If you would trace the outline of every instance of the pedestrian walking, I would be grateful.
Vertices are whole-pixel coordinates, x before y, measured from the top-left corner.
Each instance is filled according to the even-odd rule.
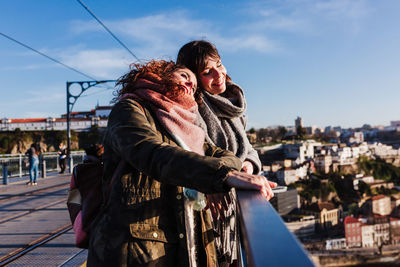
[[[39,154],[35,144],[32,144],[30,148],[26,151],[25,155],[28,156],[29,166],[29,171],[30,181],[26,184],[31,185],[37,185],[38,170],[39,162]]]
[[[59,146],[59,151],[57,152],[59,156],[59,164],[61,171],[60,169],[60,174],[64,173],[66,167],[66,163],[67,153],[65,145],[62,142]]]

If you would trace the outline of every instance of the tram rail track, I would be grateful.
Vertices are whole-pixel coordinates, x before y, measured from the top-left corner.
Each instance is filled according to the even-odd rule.
[[[15,250],[0,258],[0,267],[5,266],[9,264],[28,253],[54,239],[71,230],[73,228],[72,227],[71,223],[65,225],[58,228],[50,233],[46,234],[22,247]]]
[[[41,188],[35,190],[22,193],[13,195],[11,196],[7,196],[0,198],[0,204],[5,202],[11,200],[23,197],[29,196],[33,196],[43,192],[49,189],[53,189],[59,187],[64,187],[67,185],[69,185],[69,182],[65,182],[67,183],[63,183],[49,186]]]
[[[0,224],[2,224],[18,218],[31,214],[34,212],[36,212],[58,204],[63,202],[66,203],[67,199],[68,198],[62,198],[64,199],[57,200],[50,203],[45,204],[35,208],[18,213],[5,218],[0,218]]]

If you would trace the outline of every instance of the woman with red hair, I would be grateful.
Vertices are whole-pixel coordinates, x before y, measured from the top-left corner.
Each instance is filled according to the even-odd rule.
[[[203,193],[227,192],[233,187],[263,191],[266,197],[271,197],[272,193],[270,186],[262,177],[240,173],[241,161],[230,152],[219,149],[204,142],[205,135],[202,129],[196,125],[197,104],[194,97],[197,86],[196,76],[189,70],[168,61],[152,61],[143,65],[134,65],[133,69],[117,82],[122,88],[117,92],[116,103],[110,114],[107,128],[104,139],[104,175],[103,179],[104,193],[108,197],[102,212],[92,230],[87,266],[217,266],[215,247],[209,210],[204,208],[206,204]]]

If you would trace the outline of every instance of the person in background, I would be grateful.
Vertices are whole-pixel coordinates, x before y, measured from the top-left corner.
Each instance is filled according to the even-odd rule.
[[[212,43],[202,40],[188,42],[179,50],[176,63],[185,66],[196,74],[199,86],[199,89],[196,94],[196,99],[199,104],[200,124],[201,128],[206,132],[206,140],[212,144],[226,150],[232,151],[242,162],[242,171],[249,174],[258,174],[261,170],[261,163],[257,151],[253,148],[248,139],[245,131],[246,123],[245,113],[246,109],[246,101],[242,88],[233,82],[227,74],[227,70],[221,62],[221,58],[216,47]],[[237,197],[233,188],[229,193],[208,196],[209,203],[213,216],[214,227],[219,236],[216,239],[217,249],[220,266],[236,266],[239,252],[239,237],[236,220],[237,206]]]
[[[29,173],[30,181],[26,184],[31,185],[37,185],[37,181],[39,164],[39,153],[37,149],[35,144],[31,144],[31,147],[26,151],[25,155],[28,156],[29,166]]]
[[[62,143],[60,143],[58,152],[57,153],[59,157],[60,174],[64,173],[64,172],[66,168],[66,161],[67,155],[66,146]]]
[[[103,193],[109,196],[97,221],[91,231],[87,266],[189,266],[193,267],[208,266],[217,266],[214,240],[209,209],[205,209],[206,204],[203,193],[228,192],[231,187],[262,191],[267,200],[273,196],[271,188],[277,185],[268,181],[262,177],[241,172],[242,162],[231,153],[206,143],[204,131],[195,124],[197,116],[197,104],[193,96],[197,86],[196,78],[191,71],[172,62],[162,61],[151,61],[142,65],[137,65],[127,74],[119,79],[117,84],[122,87],[117,93],[117,101],[110,114],[104,138],[104,160]]]

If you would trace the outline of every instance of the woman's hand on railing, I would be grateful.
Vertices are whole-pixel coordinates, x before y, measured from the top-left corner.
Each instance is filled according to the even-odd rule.
[[[244,161],[242,165],[242,167],[241,171],[242,171],[249,174],[253,174],[254,169],[253,164],[249,161]]]
[[[260,190],[263,195],[268,202],[274,195],[271,189],[277,187],[276,183],[268,181],[264,176],[260,176],[256,175],[248,174],[244,172],[234,171],[230,171],[227,178],[226,182],[229,186],[234,187],[238,189],[251,190]]]

